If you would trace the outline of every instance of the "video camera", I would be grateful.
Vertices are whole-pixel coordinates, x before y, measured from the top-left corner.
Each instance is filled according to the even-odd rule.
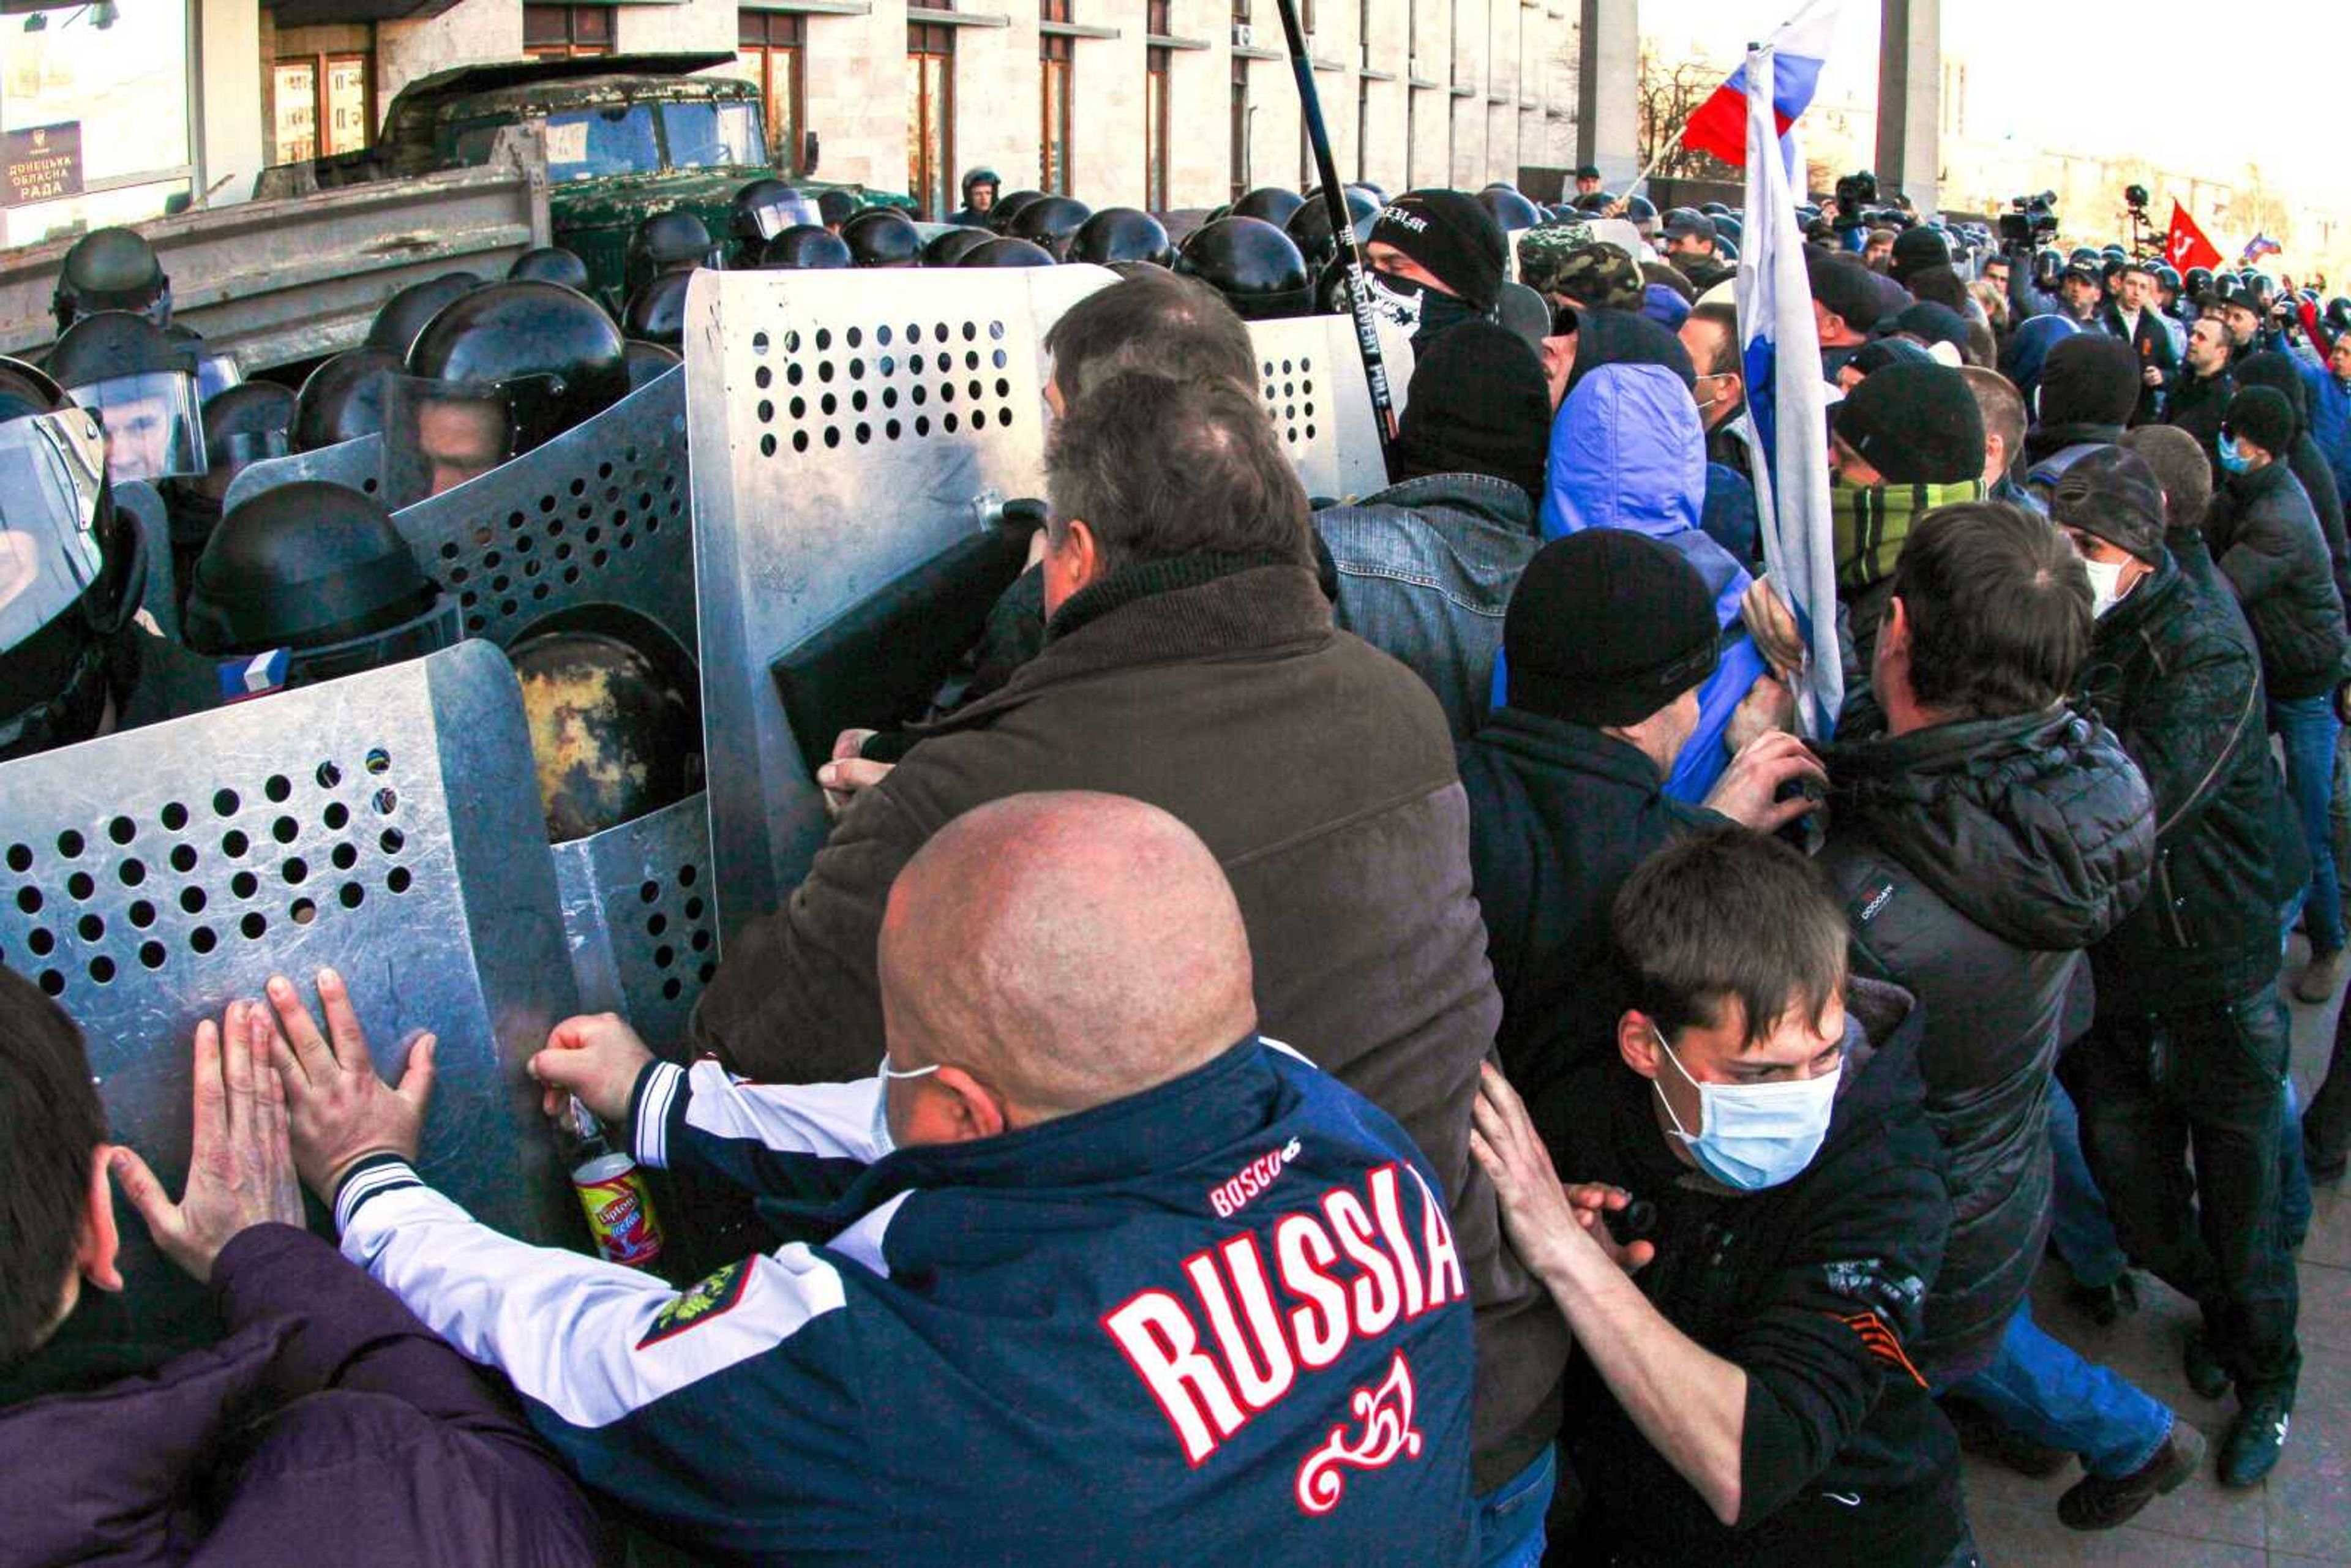
[[[1874,172],[1865,170],[1839,178],[1834,188],[1834,200],[1837,210],[1835,227],[1841,230],[1860,227],[1868,219],[1865,210],[1879,202],[1879,184]]]
[[[2061,221],[2054,208],[2055,196],[2052,191],[2033,195],[2020,195],[2011,199],[2010,211],[1999,216],[1999,233],[2003,244],[2030,248],[2056,235]]]

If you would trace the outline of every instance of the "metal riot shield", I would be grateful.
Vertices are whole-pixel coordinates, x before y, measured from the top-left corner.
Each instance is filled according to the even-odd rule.
[[[463,608],[465,634],[506,644],[556,612],[593,603],[617,604],[653,619],[688,650],[697,641],[683,368],[652,382],[586,423],[469,482],[397,511],[392,519],[423,568]]]
[[[826,816],[778,678],[793,656],[901,580],[987,530],[1004,498],[1041,494],[1044,423],[1040,317],[1056,316],[1079,292],[1080,272],[1113,281],[1102,268],[697,272],[689,296],[685,335],[702,681],[715,876],[722,938],[778,904],[804,874],[826,832]],[[885,635],[861,656],[888,661]]]
[[[1285,450],[1295,465],[1310,497],[1353,500],[1385,488],[1388,483],[1364,367],[1354,341],[1353,321],[1345,317],[1317,316],[1250,322],[1247,325],[1258,352],[1262,392]]]
[[[224,515],[257,492],[277,485],[300,480],[321,480],[371,495],[379,494],[382,484],[383,444],[381,434],[371,433],[352,440],[302,453],[256,460],[244,468],[231,482],[223,500]]]
[[[32,978],[81,1023],[114,1138],[138,1148],[176,1193],[188,1158],[193,1026],[283,972],[305,989],[322,965],[344,975],[383,1072],[395,1076],[418,1033],[438,1035],[439,1077],[423,1145],[424,1175],[488,1224],[544,1240],[579,1238],[580,1219],[522,1065],[577,1001],[517,687],[503,656],[475,640],[423,659],[0,765],[0,960]],[[211,1320],[202,1293],[151,1249],[142,1227],[126,1217],[123,1233],[131,1310],[142,1335],[172,1340]]]
[[[707,797],[699,792],[657,811],[552,850],[562,910],[582,1010],[619,1012],[657,1050],[668,1054],[682,1047],[691,1009],[716,968],[717,917],[712,879]]]

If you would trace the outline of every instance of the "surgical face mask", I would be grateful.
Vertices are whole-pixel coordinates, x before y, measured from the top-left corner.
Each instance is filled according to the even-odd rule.
[[[1688,1146],[1700,1168],[1724,1185],[1744,1191],[1760,1191],[1791,1181],[1809,1165],[1825,1139],[1844,1065],[1808,1080],[1746,1084],[1703,1083],[1688,1076],[1662,1034],[1653,1027],[1653,1033],[1676,1070],[1699,1092],[1700,1126],[1695,1134],[1683,1126],[1659,1084],[1652,1084],[1674,1125],[1674,1135]]]
[[[2232,474],[2242,474],[2248,472],[2252,465],[2252,459],[2232,441],[2224,441],[2220,446],[2218,454],[2222,468]]]
[[[891,1080],[911,1080],[931,1075],[938,1071],[938,1064],[902,1071],[892,1068],[885,1054],[877,1072],[877,1089],[871,1129],[876,1162],[897,1148],[888,1123],[888,1084]]]
[[[1365,273],[1366,289],[1374,314],[1404,330],[1411,339],[1416,350],[1425,351],[1429,341],[1453,325],[1479,318],[1479,313],[1462,300],[1414,280],[1374,270]]]
[[[2102,618],[2116,606],[2122,595],[2120,582],[2127,563],[2121,562],[2105,563],[2085,559],[2085,568],[2094,592],[2094,617]]]

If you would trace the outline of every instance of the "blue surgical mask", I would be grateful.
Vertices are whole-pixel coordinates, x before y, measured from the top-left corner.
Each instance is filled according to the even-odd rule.
[[[1694,1134],[1684,1128],[1659,1085],[1652,1084],[1673,1124],[1673,1134],[1688,1146],[1700,1169],[1728,1186],[1752,1193],[1791,1181],[1809,1165],[1825,1139],[1844,1065],[1808,1080],[1746,1084],[1703,1083],[1688,1076],[1665,1038],[1653,1027],[1653,1031],[1673,1067],[1699,1092],[1700,1128]]]
[[[877,1073],[877,1087],[871,1131],[874,1148],[874,1160],[878,1161],[892,1153],[896,1147],[887,1119],[888,1101],[888,1082],[893,1079],[915,1079],[935,1073],[939,1070],[936,1063],[912,1070],[896,1070],[892,1068],[885,1053]]]
[[[2249,471],[2252,465],[2250,456],[2243,453],[2234,441],[2225,442],[2220,446],[2218,455],[2221,466],[2231,474],[2242,474]]]

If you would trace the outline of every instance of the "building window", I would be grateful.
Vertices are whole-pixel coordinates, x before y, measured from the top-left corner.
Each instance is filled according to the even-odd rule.
[[[800,171],[805,115],[805,59],[806,19],[801,14],[744,9],[738,12],[738,60],[750,79],[760,86],[769,149],[781,152],[781,167],[796,172]]]
[[[361,151],[370,143],[371,73],[366,56],[348,55],[309,55],[277,59],[273,70],[273,164],[304,162],[319,156]]]
[[[1073,39],[1067,35],[1040,34],[1040,190],[1049,193],[1070,194],[1072,182],[1072,152]],[[1040,0],[1040,21],[1066,24],[1072,22],[1073,0]]]
[[[0,245],[28,245],[83,227],[141,222],[188,199],[193,180],[191,83],[195,78],[187,0],[118,0],[104,5],[71,5],[0,17],[0,141],[5,141],[6,178],[0,185]]]
[[[924,218],[936,222],[954,210],[952,125],[954,64],[954,28],[945,26],[908,23],[907,73],[909,188]]]
[[[524,54],[539,59],[602,56],[613,53],[613,13],[610,5],[524,5]]]

